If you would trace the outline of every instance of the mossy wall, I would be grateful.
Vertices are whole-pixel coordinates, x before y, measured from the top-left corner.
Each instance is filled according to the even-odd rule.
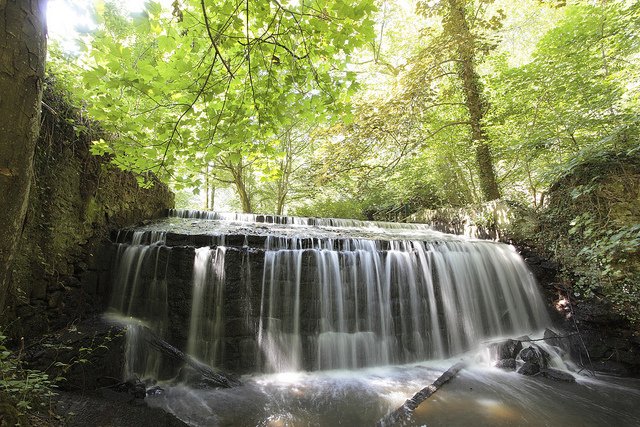
[[[2,323],[9,325],[9,330],[13,336],[34,335],[78,321],[102,309],[110,260],[105,249],[111,231],[162,215],[165,209],[173,207],[173,195],[166,186],[158,182],[149,188],[142,188],[133,174],[118,170],[104,158],[94,157],[89,151],[91,141],[104,136],[96,123],[87,120],[50,86],[45,92],[41,131],[35,154],[35,179],[33,183],[22,237],[13,268],[9,303]]]

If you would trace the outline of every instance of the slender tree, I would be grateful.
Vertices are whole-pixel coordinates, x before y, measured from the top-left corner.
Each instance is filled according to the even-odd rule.
[[[457,72],[462,84],[465,103],[469,117],[469,124],[471,128],[471,139],[475,153],[481,190],[484,200],[493,200],[501,197],[496,180],[492,157],[483,123],[483,119],[487,110],[487,104],[476,67],[476,51],[477,47],[476,38],[470,29],[466,12],[467,0],[447,0],[448,9],[444,24],[445,33],[452,39],[457,62]]]
[[[41,104],[46,48],[45,0],[0,0],[0,193],[3,199],[0,211],[0,311],[3,311],[9,288],[12,261],[20,236],[26,213],[33,172],[33,160],[36,141],[39,133]]]

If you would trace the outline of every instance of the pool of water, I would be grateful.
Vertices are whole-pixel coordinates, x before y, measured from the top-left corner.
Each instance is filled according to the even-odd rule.
[[[383,416],[401,405],[421,389],[430,384],[456,361],[448,360],[408,365],[346,371],[303,372],[248,376],[244,378],[244,385],[233,389],[197,390],[181,385],[166,386],[163,395],[148,397],[149,404],[169,411],[192,426],[372,426]],[[640,425],[640,380],[605,377],[577,376],[577,383],[564,383],[542,378],[532,378],[486,366],[476,365],[462,370],[459,374],[418,407],[407,425],[423,426],[633,426]]]

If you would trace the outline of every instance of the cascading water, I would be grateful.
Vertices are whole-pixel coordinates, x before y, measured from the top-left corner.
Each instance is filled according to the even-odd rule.
[[[255,343],[255,367],[266,372],[306,370],[349,369],[441,358],[460,353],[491,337],[527,333],[544,328],[549,322],[532,276],[518,255],[509,246],[483,241],[472,241],[431,231],[420,225],[412,225],[398,231],[398,224],[367,222],[280,217],[248,227],[258,216],[243,214],[220,214],[195,211],[172,211],[173,218],[171,234],[153,229],[137,230],[131,236],[131,245],[120,243],[115,288],[112,308],[126,316],[140,319],[161,337],[177,343],[185,342],[186,353],[210,365],[225,367],[225,344],[238,332],[225,329],[232,318],[225,296],[226,288],[237,288],[242,285],[225,279],[225,259],[228,245],[248,258],[258,251],[262,259],[262,277],[258,292],[243,305],[256,312],[246,316],[244,338]],[[172,314],[167,299],[167,266],[159,264],[160,248],[168,249],[172,235],[190,235],[195,224],[199,235],[211,236],[210,245],[195,247],[188,255],[193,257],[191,271],[181,273],[189,276],[190,285],[181,298],[189,299],[188,334],[176,337],[169,333],[168,319]],[[249,235],[261,244],[249,249]],[[202,234],[202,223],[211,228]],[[218,225],[223,224],[224,234],[219,234]]]
[[[130,325],[126,375],[167,381],[181,378],[180,367],[166,361],[144,342],[145,329],[211,367],[251,375],[237,393],[200,390],[175,384],[153,402],[195,425],[333,425],[342,422],[353,425],[370,424],[439,375],[443,368],[441,360],[465,353],[494,338],[527,334],[544,329],[550,323],[533,277],[512,247],[494,242],[471,240],[435,232],[422,225],[393,224],[377,222],[186,211],[170,211],[170,218],[119,235],[110,310]],[[501,400],[518,393],[513,377],[499,377],[492,371],[486,379],[493,388]],[[478,371],[460,375],[476,387]],[[524,415],[504,424],[529,422]],[[202,411],[192,409],[195,398]],[[535,393],[554,394],[542,388]],[[387,366],[404,364],[401,370]],[[517,417],[527,409],[518,407]],[[596,419],[599,413],[584,417]]]
[[[148,351],[141,337],[140,328],[145,326],[160,336],[165,334],[168,321],[168,306],[166,272],[162,270],[170,249],[163,245],[166,233],[155,231],[134,231],[130,237],[131,243],[122,243],[121,240],[127,240],[127,235],[119,235],[117,239],[116,267],[114,282],[118,284],[111,296],[111,308],[126,318],[130,326],[127,331],[127,347],[125,377],[140,375],[144,377],[158,377],[161,359],[158,354]]]
[[[544,306],[535,288],[535,282],[518,255],[509,247],[488,242],[446,241],[434,242],[402,241],[380,242],[364,239],[348,239],[337,242],[330,239],[313,240],[306,249],[297,239],[270,238],[266,240],[259,337],[259,345],[264,351],[270,369],[275,371],[294,370],[304,367],[316,370],[372,366],[439,358],[463,352],[489,337],[525,333],[543,328],[547,321]]]
[[[190,321],[187,346],[187,353],[208,364],[214,366],[221,361],[223,348],[222,337],[223,337],[222,322],[224,287],[224,265],[225,247],[221,246],[215,249],[204,247],[196,249],[193,272],[193,290]]]

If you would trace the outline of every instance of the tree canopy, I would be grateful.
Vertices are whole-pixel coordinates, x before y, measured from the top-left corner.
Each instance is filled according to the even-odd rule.
[[[95,14],[98,28],[83,40],[84,51],[73,57],[53,50],[52,68],[87,109],[114,136],[94,142],[94,153],[110,156],[119,167],[139,173],[142,180],[149,171],[170,182],[174,189],[206,193],[205,205],[216,207],[215,189],[232,188],[238,210],[315,215],[370,217],[401,217],[417,209],[479,202],[501,196],[533,206],[541,205],[548,187],[566,168],[591,152],[606,149],[632,151],[638,148],[638,87],[640,80],[640,6],[632,1],[603,2],[526,0],[515,5],[504,0],[334,0],[321,2],[305,0],[176,0],[172,4],[148,2],[143,13],[123,13],[116,0],[97,3]]]

